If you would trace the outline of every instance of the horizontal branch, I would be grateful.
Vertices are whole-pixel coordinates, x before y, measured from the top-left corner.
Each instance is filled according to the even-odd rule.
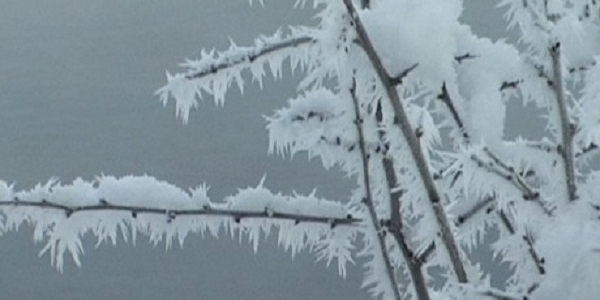
[[[264,211],[231,210],[220,208],[214,208],[209,205],[204,205],[202,209],[169,209],[153,207],[124,205],[112,204],[104,199],[100,199],[98,205],[71,206],[52,202],[45,200],[38,202],[21,200],[16,198],[11,201],[0,201],[0,206],[21,207],[31,207],[35,208],[61,210],[69,217],[76,213],[98,211],[113,211],[130,212],[132,217],[136,219],[139,214],[147,214],[162,215],[166,216],[166,221],[170,222],[179,216],[217,216],[232,217],[238,223],[243,219],[251,218],[255,219],[292,220],[297,223],[318,223],[329,224],[333,227],[340,225],[354,225],[362,221],[349,214],[344,218],[298,214],[274,211],[267,206]]]

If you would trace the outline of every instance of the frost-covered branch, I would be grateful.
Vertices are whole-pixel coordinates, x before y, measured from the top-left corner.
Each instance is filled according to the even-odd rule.
[[[441,202],[441,198],[438,192],[428,167],[428,164],[422,151],[420,144],[410,123],[402,104],[389,75],[386,70],[373,45],[351,0],[343,0],[357,34],[360,44],[364,50],[378,78],[385,90],[385,94],[393,108],[398,121],[398,125],[409,147],[422,181],[436,218],[441,234],[442,240],[450,257],[453,270],[459,282],[464,283],[468,282],[467,274],[463,264],[459,248],[455,240],[453,232]]]
[[[361,153],[362,169],[362,178],[365,191],[364,206],[366,206],[370,219],[371,223],[377,235],[378,246],[384,261],[386,271],[394,299],[398,300],[402,299],[394,269],[387,248],[385,238],[385,233],[379,221],[375,207],[375,203],[373,197],[371,182],[369,168],[369,158],[366,152],[365,136],[363,128],[363,117],[361,116],[360,107],[356,94],[356,83],[353,77],[350,92],[354,109],[355,123],[359,144],[359,148]]]
[[[515,171],[514,167],[510,166],[501,160],[500,157],[487,147],[483,147],[483,152],[492,160],[486,163],[483,159],[473,153],[470,157],[479,167],[483,168],[492,173],[509,182],[523,193],[523,198],[526,200],[532,200],[538,202],[546,214],[550,216],[552,213],[544,202],[540,198],[540,194],[533,188],[528,185],[519,174]],[[467,145],[471,143],[469,134],[457,110],[454,105],[444,82],[442,86],[442,90],[438,97],[445,105],[450,112],[453,120],[458,128],[462,133],[462,137]]]
[[[314,38],[307,36],[292,36],[279,41],[270,43],[268,42],[255,48],[241,49],[237,51],[233,50],[223,53],[219,59],[210,64],[196,66],[196,70],[191,71],[185,75],[185,78],[189,80],[198,79],[208,75],[213,75],[222,70],[235,67],[240,64],[251,63],[262,56],[268,55],[281,50],[292,47],[296,47],[314,42]]]
[[[254,188],[241,189],[236,195],[229,196],[222,202],[216,203],[209,200],[206,186],[201,186],[188,193],[168,183],[146,176],[137,177],[129,176],[121,178],[100,177],[93,181],[76,180],[72,184],[64,185],[54,181],[39,185],[28,191],[14,192],[10,186],[0,181],[0,200],[1,231],[16,230],[23,222],[34,227],[34,240],[47,243],[40,254],[50,251],[52,262],[60,271],[64,267],[63,255],[68,251],[76,264],[80,266],[79,255],[84,253],[81,238],[87,233],[91,233],[98,238],[98,243],[109,240],[116,244],[119,232],[126,241],[130,231],[134,242],[138,233],[150,235],[150,242],[157,243],[164,239],[168,248],[175,238],[182,244],[189,233],[206,232],[216,236],[221,229],[248,235],[256,250],[262,234],[267,236],[273,227],[279,229],[279,244],[294,254],[307,247],[316,249],[319,256],[330,260],[337,257],[340,273],[344,274],[346,262],[351,261],[351,238],[356,232],[361,219],[354,217],[357,213],[340,203],[320,199],[312,195],[305,196],[297,194],[290,196],[272,193],[261,184]]]
[[[235,223],[239,223],[244,219],[261,219],[284,220],[293,220],[295,224],[304,223],[318,223],[327,224],[332,227],[348,225],[354,225],[362,221],[349,214],[344,218],[300,214],[275,211],[269,207],[265,207],[263,211],[252,211],[229,209],[216,205],[214,208],[210,205],[206,204],[200,209],[173,209],[144,206],[122,205],[111,203],[105,199],[99,199],[98,205],[66,205],[49,201],[45,199],[37,201],[20,200],[17,196],[12,200],[0,200],[0,206],[7,207],[25,207],[63,211],[67,219],[77,213],[90,212],[98,212],[102,213],[119,212],[129,212],[134,219],[143,214],[156,215],[160,215],[164,216],[167,223],[171,222],[179,216],[214,216],[231,217]]]
[[[466,128],[464,123],[452,101],[452,100],[446,86],[445,81],[442,86],[441,93],[436,97],[442,101],[451,114],[452,118],[458,129],[461,133],[463,138],[467,144],[470,144],[470,140],[471,138]]]
[[[569,201],[574,201],[578,198],[575,174],[573,142],[573,126],[569,116],[568,105],[563,84],[562,67],[561,44],[556,42],[549,50],[552,61],[553,75],[553,85],[552,85],[556,100],[556,106],[559,114],[561,139],[560,143],[561,147],[561,158],[562,156],[565,175],[567,195]]]
[[[185,72],[172,75],[167,73],[168,84],[156,91],[162,103],[166,105],[170,98],[174,98],[176,105],[176,114],[186,123],[189,117],[190,110],[198,105],[197,99],[201,99],[203,92],[213,95],[216,104],[223,104],[225,95],[231,83],[235,81],[239,89],[243,92],[244,81],[242,77],[242,71],[250,70],[253,78],[262,88],[262,80],[265,75],[264,66],[268,65],[273,76],[281,76],[281,69],[284,59],[289,58],[292,70],[298,67],[304,67],[308,61],[310,46],[316,42],[306,31],[292,28],[292,33],[287,37],[282,37],[280,31],[270,37],[261,37],[255,40],[255,45],[250,47],[242,47],[232,44],[228,50],[216,53],[203,51],[200,60],[189,60],[180,66],[189,69]]]
[[[393,158],[385,157],[382,160],[390,202],[390,221],[386,224],[387,229],[393,236],[402,254],[410,274],[411,281],[415,289],[417,299],[422,300],[430,299],[430,297],[425,279],[421,267],[424,261],[411,249],[408,242],[409,240],[404,233],[404,226],[401,213],[401,198],[404,192],[398,185],[398,181],[395,170]],[[382,107],[380,102],[377,102],[376,117],[377,123],[381,126],[383,119]],[[383,131],[379,131],[379,137],[382,142],[384,138]],[[429,249],[433,252],[435,243],[431,243]],[[427,249],[422,255],[428,256]]]
[[[522,237],[527,246],[527,250],[531,258],[535,265],[539,275],[544,275],[545,273],[544,261],[540,257],[534,247],[532,238],[526,235]],[[508,232],[512,235],[516,234],[516,229],[514,224],[510,221],[508,217],[504,211],[500,210],[498,212],[501,222]]]

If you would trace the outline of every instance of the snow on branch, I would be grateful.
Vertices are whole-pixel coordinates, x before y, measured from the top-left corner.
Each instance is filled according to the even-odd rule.
[[[291,33],[287,36],[283,36],[280,30],[270,37],[262,36],[256,39],[253,46],[247,47],[239,46],[232,42],[228,50],[220,52],[202,50],[200,59],[187,61],[180,65],[188,71],[172,75],[167,72],[168,84],[156,91],[163,105],[167,104],[170,98],[174,98],[176,105],[176,116],[181,117],[184,123],[188,121],[190,109],[198,107],[198,99],[202,99],[204,92],[213,96],[216,104],[221,106],[224,102],[225,95],[231,84],[235,82],[242,93],[245,80],[242,77],[242,71],[247,70],[251,71],[253,81],[257,81],[262,89],[262,81],[265,74],[264,66],[267,65],[272,75],[276,78],[282,76],[282,67],[283,61],[289,58],[291,69],[304,68],[309,61],[311,46],[316,41],[309,34],[307,30],[299,28],[291,28]]]
[[[272,193],[261,184],[254,188],[241,189],[237,194],[227,197],[224,202],[211,202],[207,195],[208,188],[204,185],[186,192],[175,186],[148,176],[128,176],[123,178],[101,177],[89,182],[79,179],[70,184],[62,184],[54,180],[35,186],[32,190],[15,192],[4,182],[0,182],[0,199],[1,231],[17,230],[22,223],[34,227],[34,242],[46,242],[40,254],[50,252],[52,263],[61,271],[64,264],[63,254],[70,253],[77,266],[81,264],[79,257],[83,252],[82,237],[89,232],[98,239],[98,244],[109,240],[116,244],[119,233],[126,242],[131,234],[134,244],[138,233],[148,235],[154,245],[164,240],[168,248],[172,243],[175,238],[182,244],[189,233],[208,233],[217,236],[221,230],[248,236],[256,251],[262,234],[267,236],[273,227],[279,230],[279,244],[294,254],[303,249],[314,249],[329,262],[334,258],[338,259],[340,272],[345,273],[345,264],[352,261],[350,253],[353,246],[349,242],[361,220],[360,215],[341,203],[320,199],[313,194],[288,196]]]
[[[362,185],[364,189],[365,196],[362,204],[366,207],[370,221],[370,226],[375,233],[367,239],[376,239],[376,245],[372,245],[374,254],[373,260],[381,260],[384,267],[385,280],[372,280],[375,287],[373,289],[375,295],[382,294],[386,298],[392,298],[396,300],[401,300],[402,296],[399,287],[394,268],[386,242],[385,233],[377,215],[375,202],[373,197],[372,184],[369,169],[369,158],[366,152],[365,132],[363,126],[364,120],[360,110],[360,105],[356,93],[356,82],[354,77],[350,89],[350,97],[352,101],[354,121],[358,138],[361,157],[362,169]],[[373,261],[372,271],[374,275],[379,271],[377,262]]]
[[[317,88],[306,92],[294,99],[288,101],[289,105],[276,111],[272,116],[266,117],[269,136],[269,153],[274,153],[280,155],[293,154],[303,151],[308,152],[309,158],[316,156],[320,158],[325,168],[329,168],[335,165],[345,166],[347,164],[356,165],[350,161],[354,161],[360,156],[359,142],[353,125],[354,119],[352,109],[342,95],[323,88]],[[370,157],[384,157],[389,147],[374,136],[365,136],[365,150]],[[372,128],[376,126],[373,121],[368,118],[364,120],[366,126]],[[354,167],[350,165],[348,171]]]

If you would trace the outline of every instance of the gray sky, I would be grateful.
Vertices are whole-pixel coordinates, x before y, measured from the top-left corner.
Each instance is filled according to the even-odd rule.
[[[89,179],[98,174],[121,175],[146,173],[186,188],[206,182],[212,187],[210,195],[214,200],[235,192],[237,188],[256,184],[266,172],[268,187],[286,192],[318,190],[320,195],[332,199],[345,199],[352,184],[343,180],[337,171],[324,172],[317,162],[308,162],[302,154],[293,160],[267,156],[267,139],[262,116],[286,104],[285,100],[295,95],[295,78],[275,82],[267,80],[263,91],[248,86],[242,99],[234,88],[224,108],[215,108],[210,98],[193,114],[187,127],[175,118],[173,105],[163,109],[152,93],[165,83],[165,68],[175,72],[177,64],[187,57],[194,58],[201,48],[226,48],[229,36],[240,44],[247,44],[259,33],[269,34],[282,25],[310,23],[310,10],[291,9],[293,1],[267,1],[266,7],[249,9],[245,0],[126,0],[5,0],[0,3],[0,141],[1,179],[15,182],[18,188],[26,188],[55,176],[67,182],[78,176]],[[3,299],[208,299],[368,299],[366,292],[360,289],[361,270],[353,267],[347,280],[341,279],[334,268],[326,269],[323,263],[315,263],[312,255],[302,255],[294,260],[267,241],[255,256],[249,246],[225,237],[217,241],[196,236],[188,238],[186,246],[165,252],[163,245],[153,248],[142,241],[135,247],[127,245],[93,247],[89,242],[81,270],[69,264],[61,275],[50,266],[49,257],[36,258],[41,245],[33,245],[29,227],[17,232],[0,238],[0,289]],[[498,14],[490,14],[491,1],[470,0],[465,21],[478,25],[475,31],[493,37],[502,36],[504,29]]]

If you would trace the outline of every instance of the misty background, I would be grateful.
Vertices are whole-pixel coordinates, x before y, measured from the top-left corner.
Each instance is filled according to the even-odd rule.
[[[216,108],[208,96],[185,127],[175,116],[173,104],[163,108],[153,93],[166,82],[165,70],[178,71],[177,64],[188,58],[196,58],[202,48],[225,49],[229,44],[229,37],[241,45],[249,44],[259,33],[269,34],[286,25],[310,24],[314,22],[310,9],[292,9],[294,1],[266,1],[265,7],[249,7],[246,0],[2,0],[0,6],[0,179],[15,183],[16,189],[28,189],[55,176],[65,183],[79,177],[89,180],[100,174],[120,176],[148,174],[188,190],[204,182],[211,186],[209,195],[214,201],[236,192],[236,188],[256,185],[265,173],[266,185],[274,191],[310,192],[315,187],[319,195],[334,200],[346,200],[353,185],[336,170],[324,171],[316,160],[311,162],[302,154],[292,159],[266,155],[267,138],[263,116],[286,104],[286,100],[296,95],[295,85],[300,77],[285,76],[283,80],[266,80],[264,91],[248,83],[243,97],[235,87],[228,94],[224,108]],[[328,268],[307,252],[294,258],[277,248],[273,239],[264,242],[255,255],[249,245],[225,236],[219,239],[189,236],[183,249],[176,246],[167,252],[162,244],[154,248],[141,238],[136,246],[121,242],[115,247],[105,243],[94,249],[94,239],[88,239],[81,269],[67,259],[64,275],[51,268],[49,256],[36,257],[43,245],[33,245],[31,228],[23,227],[16,233],[10,233],[0,237],[0,299],[86,299],[90,300],[111,299],[223,299],[369,299],[368,294],[360,288],[362,273],[359,266],[350,267],[348,279],[339,278],[335,267]],[[494,1],[471,0],[466,2],[464,21],[473,25],[475,32],[494,39],[506,35],[502,13],[494,7]]]

